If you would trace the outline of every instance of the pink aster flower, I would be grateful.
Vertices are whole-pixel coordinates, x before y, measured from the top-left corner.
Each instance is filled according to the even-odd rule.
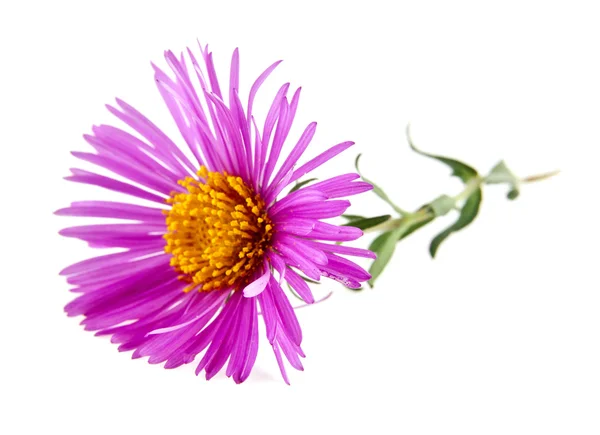
[[[189,61],[168,51],[165,55],[171,75],[154,66],[156,83],[189,151],[185,151],[140,112],[121,100],[107,109],[129,127],[128,131],[108,125],[95,126],[85,138],[96,153],[73,152],[73,156],[117,174],[123,181],[78,168],[66,180],[97,186],[146,201],[149,205],[101,201],[82,201],[57,211],[57,215],[120,219],[126,223],[93,224],[63,229],[61,235],[83,240],[94,248],[121,248],[118,252],[91,258],[69,266],[61,272],[79,296],[65,307],[69,316],[83,315],[85,328],[110,337],[121,351],[133,350],[133,358],[148,356],[150,363],[164,363],[167,369],[191,362],[203,352],[195,373],[205,371],[208,380],[227,364],[226,374],[239,384],[249,376],[259,349],[258,322],[261,317],[284,380],[288,382],[282,354],[295,369],[302,370],[302,332],[293,308],[282,288],[285,280],[308,305],[315,301],[304,277],[319,281],[322,275],[354,288],[371,276],[345,256],[375,257],[370,251],[335,244],[359,238],[363,233],[355,227],[333,225],[322,220],[340,216],[351,203],[342,198],[369,190],[372,185],[358,180],[358,174],[342,174],[283,195],[285,188],[351,146],[352,142],[339,143],[301,165],[297,164],[315,134],[316,123],[309,124],[286,156],[282,152],[298,106],[300,88],[288,99],[289,84],[284,84],[275,96],[261,129],[253,113],[253,102],[259,88],[279,62],[266,69],[253,84],[245,107],[239,98],[239,51],[233,51],[227,94],[223,94],[208,47],[201,48],[200,60],[188,49]]]

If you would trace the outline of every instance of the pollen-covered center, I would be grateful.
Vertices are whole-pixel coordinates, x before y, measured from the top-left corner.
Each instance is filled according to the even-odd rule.
[[[261,263],[265,249],[269,246],[273,232],[272,224],[267,215],[264,202],[241,178],[224,173],[210,172],[202,166],[197,174],[204,182],[188,177],[178,182],[188,191],[184,193],[174,193],[167,201],[173,206],[166,214],[167,230],[165,251],[172,255],[170,263],[189,284],[184,291],[196,290],[207,291],[229,288],[239,289]]]

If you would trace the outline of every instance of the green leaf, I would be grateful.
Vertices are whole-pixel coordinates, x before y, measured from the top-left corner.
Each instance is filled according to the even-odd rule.
[[[441,196],[432,201],[429,205],[436,217],[443,216],[452,210],[456,209],[456,203],[455,199],[447,195],[441,195]]]
[[[365,218],[352,220],[342,226],[352,226],[364,230],[374,227],[384,222],[388,221],[391,217],[391,215],[384,215],[370,218]]]
[[[452,170],[452,175],[456,176],[466,183],[471,179],[478,175],[476,170],[470,166],[462,162],[446,157],[432,154],[421,151],[415,146],[410,135],[410,125],[408,125],[406,129],[406,135],[410,146],[413,151],[419,154],[439,161],[449,166]]]
[[[517,176],[509,169],[504,161],[501,161],[493,168],[485,179],[486,184],[501,184],[505,183],[509,185],[510,189],[507,194],[507,198],[511,200],[516,199],[519,195],[519,180]]]
[[[341,216],[349,221],[352,221],[362,219],[366,219],[366,217],[358,215],[343,214]]]
[[[288,193],[288,194],[293,192],[301,188],[311,182],[317,180],[317,178],[311,178],[309,179],[297,182],[290,190]]]
[[[426,219],[416,223],[408,223],[409,226],[407,230],[401,234],[397,241],[402,240],[420,228],[434,220],[436,216],[431,216]],[[379,234],[371,243],[368,248],[370,250],[377,253],[389,234],[390,235],[393,231],[391,230]]]
[[[390,230],[379,235],[372,241],[368,248],[369,250],[373,252],[378,253],[386,239],[391,235],[392,231]]]
[[[439,247],[444,240],[454,232],[461,230],[470,224],[477,216],[482,198],[482,192],[480,188],[477,188],[469,197],[465,202],[460,212],[459,218],[455,223],[439,234],[432,240],[429,250],[432,258],[435,258],[435,256]]]
[[[407,214],[406,211],[395,205],[383,190],[372,181],[363,176],[359,168],[359,161],[362,154],[358,154],[355,160],[355,166],[357,171],[361,177],[365,182],[370,183],[373,187],[373,192],[392,207],[395,211],[401,215]]]
[[[384,233],[374,240],[370,247],[370,249],[377,253],[377,258],[371,265],[369,271],[371,278],[368,282],[371,287],[373,287],[374,283],[390,260],[394,252],[397,241],[402,237],[405,232],[409,229],[407,225],[400,225],[399,227],[389,232]],[[372,246],[377,242],[375,247],[378,248],[375,250]],[[381,239],[378,242],[377,239]]]
[[[411,224],[408,230],[399,237],[398,241],[402,240],[420,228],[429,223],[435,219],[435,216],[431,216],[426,219],[416,223],[417,224]]]
[[[382,272],[394,253],[396,243],[409,235],[413,232],[425,225],[434,220],[435,216],[431,215],[424,220],[414,223],[409,220],[395,229],[381,233],[369,245],[368,249],[376,253],[378,258],[372,264],[369,270],[372,276],[368,283],[372,288],[375,280]]]

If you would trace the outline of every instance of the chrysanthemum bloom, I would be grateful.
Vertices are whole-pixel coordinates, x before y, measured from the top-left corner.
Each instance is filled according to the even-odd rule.
[[[238,50],[233,52],[227,100],[221,90],[210,52],[201,46],[201,62],[188,50],[189,64],[169,51],[164,55],[173,73],[172,77],[154,66],[158,88],[191,153],[183,151],[153,123],[121,99],[107,109],[138,134],[107,125],[93,127],[93,134],[84,136],[97,153],[73,152],[75,157],[111,171],[128,182],[75,168],[67,180],[97,186],[155,203],[154,207],[118,202],[82,201],[56,212],[60,215],[122,219],[129,222],[71,227],[61,231],[63,236],[79,238],[95,248],[121,248],[120,252],[93,258],[69,266],[61,272],[80,295],[65,307],[69,316],[83,315],[85,328],[101,335],[110,335],[121,351],[134,350],[133,358],[148,356],[150,363],[163,363],[170,369],[192,361],[205,350],[195,373],[205,370],[208,380],[227,364],[226,375],[241,383],[250,375],[258,350],[258,320],[261,315],[283,377],[288,382],[281,352],[293,367],[302,371],[302,333],[293,308],[282,288],[286,281],[307,304],[315,302],[304,276],[317,281],[324,275],[352,288],[369,279],[369,274],[343,256],[375,257],[370,251],[335,244],[359,238],[363,233],[355,227],[332,225],[321,220],[339,216],[351,203],[341,198],[369,190],[372,185],[358,180],[358,174],[344,174],[304,187],[279,199],[285,188],[354,144],[350,141],[335,145],[298,167],[297,163],[314,136],[316,123],[308,125],[287,156],[281,154],[298,105],[300,89],[287,101],[288,83],[281,86],[260,129],[253,113],[253,102],[258,89],[279,62],[266,69],[252,85],[245,108],[238,95],[239,63]]]

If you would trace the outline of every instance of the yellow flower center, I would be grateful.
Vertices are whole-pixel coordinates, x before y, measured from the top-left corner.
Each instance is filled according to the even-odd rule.
[[[173,256],[169,262],[180,274],[180,278],[190,283],[184,290],[208,291],[229,288],[236,290],[242,287],[261,263],[265,250],[269,246],[273,233],[273,226],[266,213],[264,201],[240,178],[225,173],[209,172],[203,165],[197,173],[204,182],[188,177],[178,182],[188,191],[184,193],[173,193],[167,201],[172,205],[171,210],[165,212],[167,229],[165,251]]]

